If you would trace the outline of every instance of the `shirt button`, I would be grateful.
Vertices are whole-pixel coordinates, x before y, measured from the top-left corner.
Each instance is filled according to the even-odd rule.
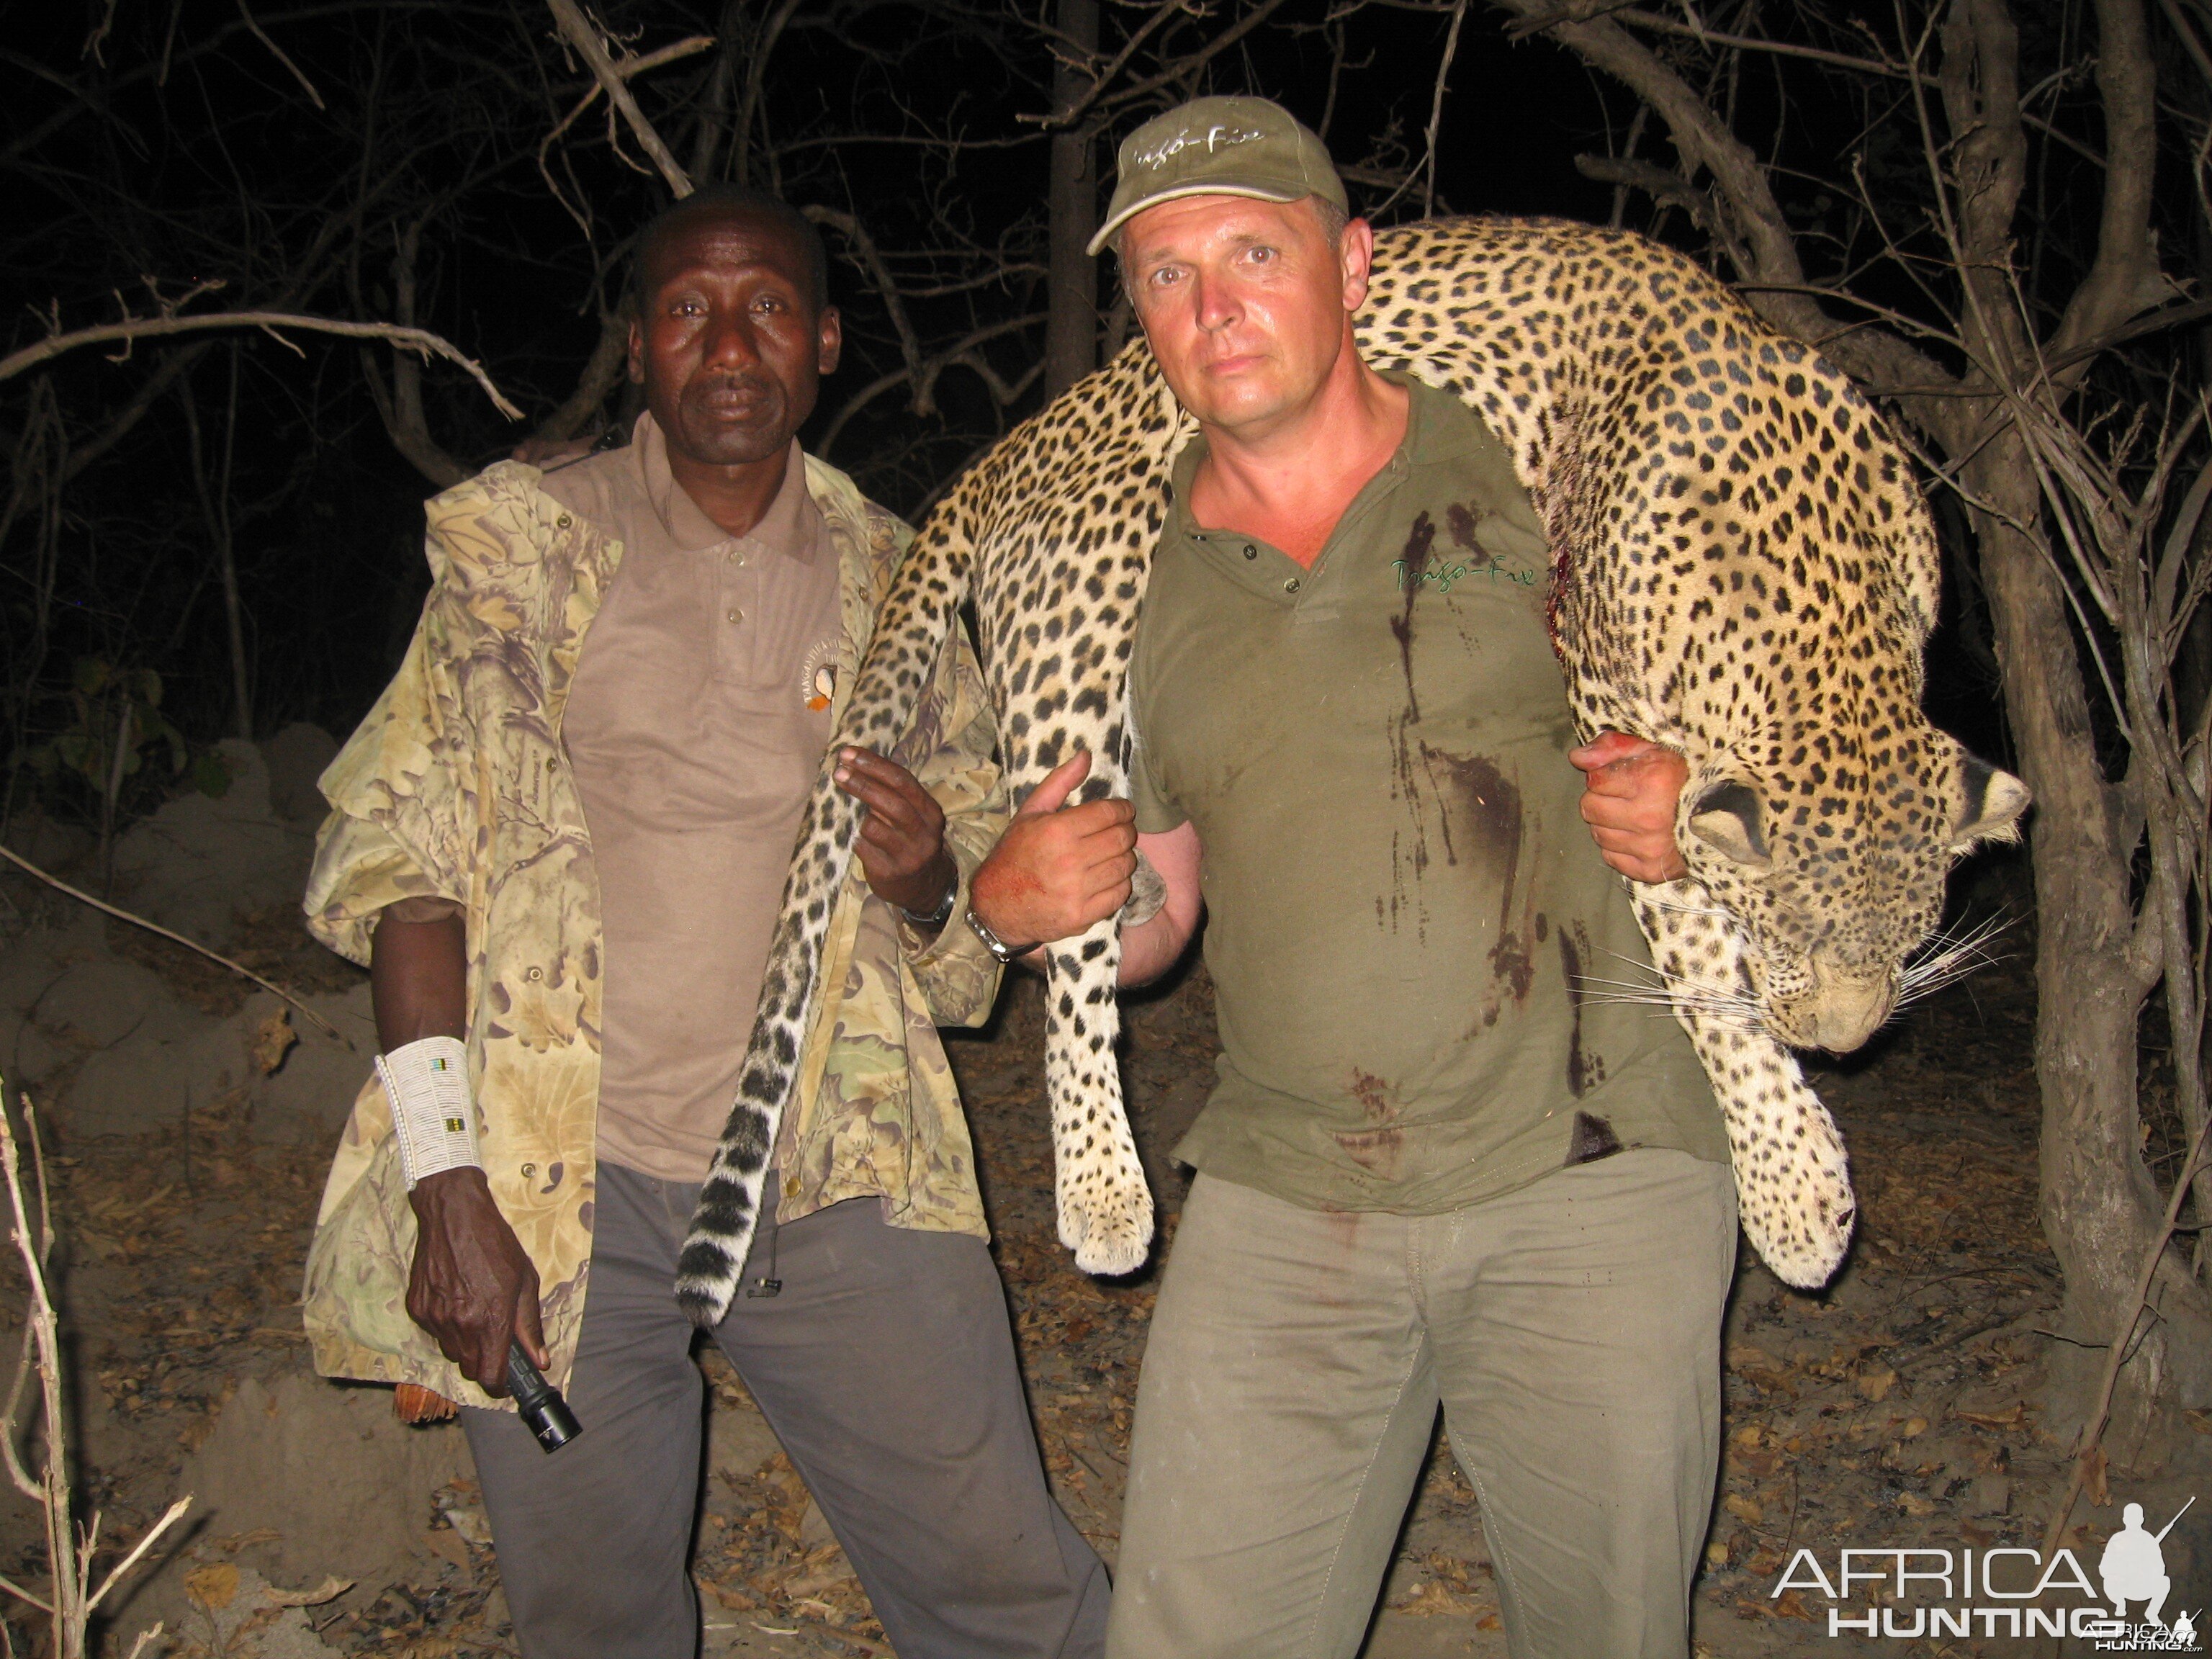
[[[1246,544],[1243,550],[1244,556],[1249,560],[1255,559],[1257,555],[1257,549],[1255,545],[1249,544]]]
[[[1286,580],[1284,585],[1284,591],[1287,593],[1295,594],[1300,590],[1300,580],[1294,577]]]
[[[740,609],[732,608],[726,612],[726,620],[732,624],[741,623],[744,618],[744,613]]]
[[[745,560],[743,554],[733,550],[726,556],[727,560],[732,565],[741,568],[744,565]]]

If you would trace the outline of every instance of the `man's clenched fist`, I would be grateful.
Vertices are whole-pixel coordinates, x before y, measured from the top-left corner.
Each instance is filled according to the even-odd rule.
[[[1673,750],[1613,730],[1601,732],[1592,743],[1569,752],[1568,760],[1586,774],[1586,788],[1579,807],[1607,865],[1632,880],[1650,884],[1676,880],[1688,872],[1674,836],[1676,811],[1688,769],[1683,757]]]
[[[1133,808],[1127,799],[1110,799],[1069,806],[1064,803],[1091,771],[1091,756],[1080,750],[1051,773],[1031,793],[970,883],[971,908],[983,925],[1008,944],[1033,945],[1066,939],[1115,914],[1127,902],[1136,863]]]

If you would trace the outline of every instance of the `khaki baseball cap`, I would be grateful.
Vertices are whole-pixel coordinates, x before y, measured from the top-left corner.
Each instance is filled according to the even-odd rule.
[[[1211,96],[1192,100],[1150,121],[1128,136],[1120,146],[1116,185],[1106,220],[1086,249],[1095,257],[1128,219],[1158,203],[1191,196],[1218,194],[1286,203],[1317,195],[1348,214],[1347,196],[1323,142],[1279,106],[1266,100],[1236,96]]]

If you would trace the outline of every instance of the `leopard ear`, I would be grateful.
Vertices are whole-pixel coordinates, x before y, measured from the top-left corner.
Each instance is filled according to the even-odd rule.
[[[1964,803],[1950,842],[1954,852],[1965,853],[1983,841],[2017,842],[2021,834],[2019,821],[2033,798],[2021,781],[1962,750],[1961,779]]]
[[[1686,828],[1702,842],[1733,861],[1759,872],[1771,868],[1771,859],[1761,830],[1762,813],[1759,797],[1748,785],[1729,779],[1711,786],[1698,798]]]

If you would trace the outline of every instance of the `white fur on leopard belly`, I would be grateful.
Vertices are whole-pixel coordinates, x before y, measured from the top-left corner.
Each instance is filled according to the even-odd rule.
[[[1460,396],[1504,441],[1553,545],[1553,636],[1580,726],[1608,726],[1679,748],[1691,769],[1676,828],[1692,880],[1633,892],[1665,1000],[1686,1025],[1726,1120],[1744,1231],[1778,1276],[1800,1286],[1824,1283],[1844,1258],[1855,1208],[1842,1142],[1786,1045],[1855,1048],[1889,1013],[1903,969],[1938,920],[1948,866],[1977,842],[2014,836],[2027,792],[1929,726],[1919,708],[1922,648],[1936,614],[1940,556],[1906,457],[1841,374],[1759,321],[1727,289],[1683,257],[1632,234],[1542,219],[1438,221],[1382,232],[1357,337],[1367,359]],[[1086,799],[1126,777],[1125,672],[1175,452],[1189,430],[1140,341],[1008,436],[957,485],[926,522],[884,611],[839,738],[878,744],[907,728],[926,663],[968,596],[1017,799],[1079,746],[1098,757]],[[1152,1221],[1115,1064],[1116,937],[1105,923],[1051,951],[1047,1065],[1062,1237],[1091,1271],[1124,1272],[1144,1260]],[[700,1316],[726,1305],[750,1225],[749,1167],[789,1091],[828,903],[844,872],[856,817],[826,811],[823,781],[786,894],[744,1092],[686,1254],[683,1295]]]

